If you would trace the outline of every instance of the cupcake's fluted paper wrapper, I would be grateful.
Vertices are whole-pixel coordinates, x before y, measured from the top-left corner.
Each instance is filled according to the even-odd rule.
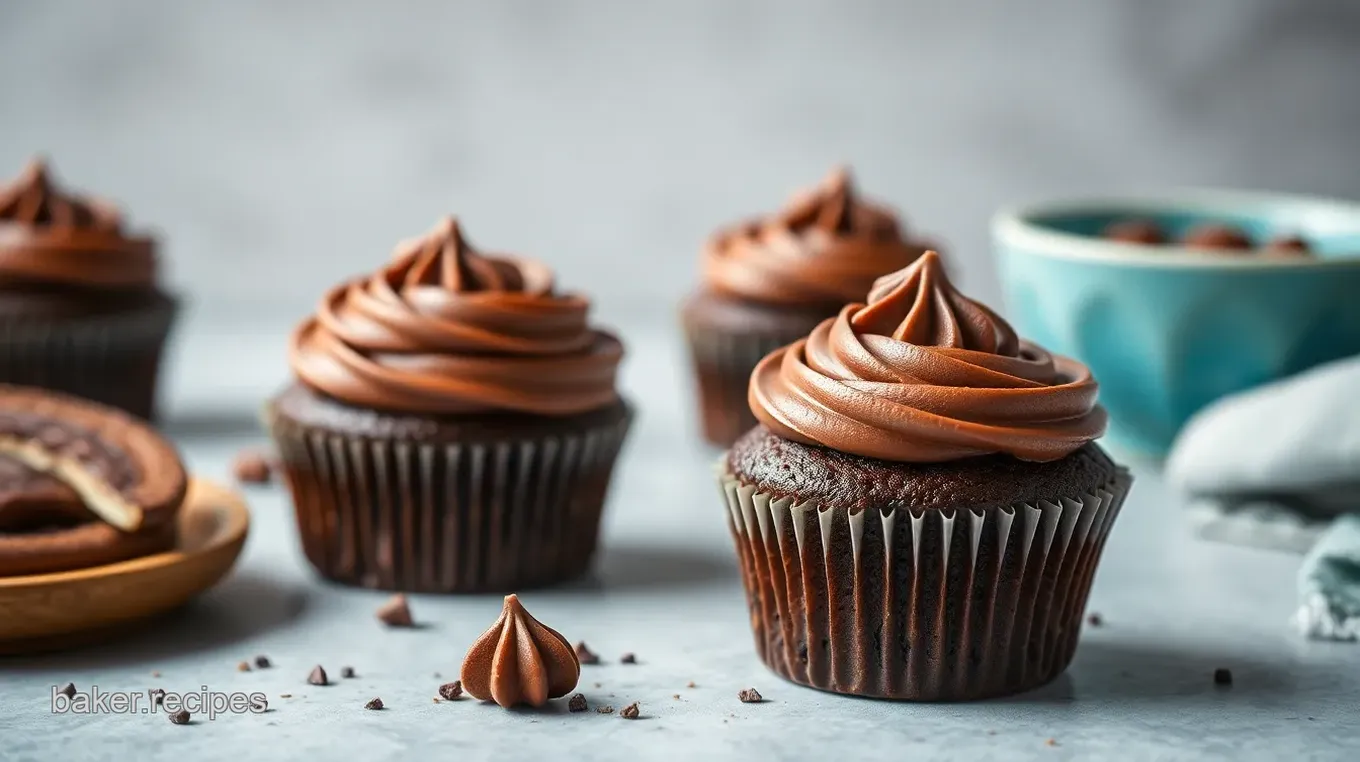
[[[698,398],[704,438],[715,445],[728,446],[757,424],[749,406],[748,389],[750,376],[759,361],[773,351],[806,336],[807,331],[779,333],[775,332],[732,334],[714,328],[687,328],[690,351],[698,382]]]
[[[156,390],[162,352],[178,311],[177,302],[168,301],[114,315],[76,319],[0,318],[0,382],[55,390],[119,408],[145,419],[154,418]]]
[[[1096,491],[1029,504],[950,511],[864,510],[856,512],[775,498],[742,484],[721,463],[717,470],[740,560],[757,652],[773,671],[794,682],[828,691],[883,698],[929,701],[978,699],[1024,691],[1051,681],[1067,667],[1074,653],[1089,590],[1104,543],[1132,480],[1122,468],[1111,481]]]
[[[613,466],[631,422],[631,412],[610,423],[573,433],[526,439],[456,443],[427,443],[348,436],[275,418],[271,426],[294,499],[298,526],[305,555],[321,574],[337,581],[370,588],[433,593],[509,592],[573,579],[587,570],[596,547],[602,513]]]

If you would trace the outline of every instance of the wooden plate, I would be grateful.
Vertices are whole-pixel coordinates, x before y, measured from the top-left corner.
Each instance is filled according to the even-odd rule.
[[[179,517],[179,537],[177,547],[171,551],[100,567],[39,575],[0,577],[0,654],[33,653],[96,643],[114,633],[183,604],[220,581],[231,568],[245,543],[249,524],[249,512],[240,494],[208,481],[193,479]]]

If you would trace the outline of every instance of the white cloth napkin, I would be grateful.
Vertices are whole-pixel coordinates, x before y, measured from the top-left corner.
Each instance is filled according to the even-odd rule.
[[[1218,539],[1307,551],[1298,579],[1300,606],[1295,622],[1309,637],[1360,640],[1360,515],[1360,494],[1360,356],[1324,365],[1288,379],[1219,400],[1196,415],[1181,432],[1166,462],[1168,483],[1186,494],[1204,535]]]

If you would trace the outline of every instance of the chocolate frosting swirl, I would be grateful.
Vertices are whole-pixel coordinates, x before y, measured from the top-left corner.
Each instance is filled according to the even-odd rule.
[[[25,282],[110,288],[148,287],[154,284],[157,266],[154,243],[150,238],[125,234],[119,211],[107,202],[62,192],[54,183],[44,162],[36,159],[9,185],[0,189],[0,282]]]
[[[856,191],[848,171],[842,168],[833,171],[818,188],[797,195],[782,211],[765,219],[752,221],[717,234],[706,246],[703,257],[705,281],[711,289],[734,297],[775,304],[843,304],[860,299],[876,278],[907,266],[922,254],[926,246],[905,239],[895,215],[889,209],[862,199]]]
[[[760,422],[786,439],[879,459],[910,462],[936,462],[1004,452],[1026,461],[1052,461],[1063,457],[1103,434],[1107,415],[1096,403],[1097,385],[1084,365],[1018,339],[1011,326],[991,310],[954,290],[934,252],[928,252],[913,265],[877,280],[865,304],[848,304],[837,317],[822,322],[807,338],[765,356],[753,373],[749,389],[749,404]]]
[[[528,259],[478,253],[464,237],[456,220],[449,217],[425,237],[400,244],[391,263],[375,274],[344,283],[324,295],[316,313],[294,332],[289,357],[297,377],[312,389],[352,405],[390,411],[437,414],[503,411],[553,415],[571,415],[607,406],[617,399],[614,383],[623,348],[614,336],[590,328],[587,322],[588,302],[583,296],[556,294],[553,274],[546,266]]]

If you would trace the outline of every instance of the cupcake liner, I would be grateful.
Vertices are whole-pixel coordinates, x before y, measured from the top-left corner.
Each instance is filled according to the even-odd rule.
[[[119,408],[145,419],[154,418],[156,391],[162,352],[178,311],[177,302],[168,300],[146,307],[103,316],[72,319],[0,318],[0,382],[55,390]]]
[[[1090,493],[1027,504],[948,511],[867,510],[856,512],[775,498],[743,484],[721,465],[719,479],[740,559],[757,651],[770,668],[788,680],[819,689],[856,695],[918,701],[970,700],[1025,691],[1050,681],[1065,669],[1074,654],[1084,609],[1100,553],[1132,480],[1122,468],[1110,482]]]
[[[730,334],[711,329],[692,328],[687,331],[691,354],[698,380],[698,396],[704,438],[715,445],[728,446],[758,423],[747,403],[750,375],[760,360],[773,351],[806,336],[807,331]]]
[[[438,443],[368,438],[304,426],[276,416],[271,425],[294,499],[304,553],[321,575],[344,583],[372,588],[431,593],[505,592],[564,581],[586,572],[596,546],[600,521],[613,466],[631,422],[631,412],[611,422],[577,432],[537,438]]]

